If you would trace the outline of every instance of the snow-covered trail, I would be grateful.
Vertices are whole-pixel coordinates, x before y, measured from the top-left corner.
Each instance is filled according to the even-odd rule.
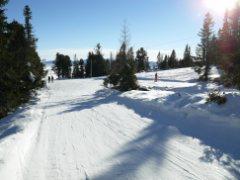
[[[30,139],[31,145],[27,150],[23,165],[19,176],[14,176],[14,172],[8,172],[3,163],[2,168],[0,160],[0,180],[2,175],[6,179],[40,180],[65,180],[94,179],[98,180],[113,179],[199,179],[236,179],[228,165],[222,164],[216,160],[212,160],[216,152],[211,147],[203,145],[199,139],[184,135],[175,127],[164,123],[168,118],[175,118],[176,121],[181,115],[170,115],[156,108],[124,96],[118,92],[106,89],[102,85],[102,79],[95,79],[73,80],[60,80],[48,85],[49,90],[44,92],[44,95],[37,107],[42,111],[34,138]]]
[[[35,145],[30,154],[29,162],[25,169],[24,175],[24,179],[43,179],[61,179],[65,180],[76,179],[157,179],[172,179],[177,176],[180,179],[223,179],[231,176],[228,172],[219,166],[206,163],[200,160],[205,147],[202,147],[198,141],[180,134],[176,128],[161,125],[161,123],[145,117],[141,117],[137,112],[143,110],[141,106],[126,98],[121,98],[118,94],[102,88],[102,80],[71,80],[67,81],[58,81],[49,86],[50,98],[44,106],[46,118],[42,122]]]

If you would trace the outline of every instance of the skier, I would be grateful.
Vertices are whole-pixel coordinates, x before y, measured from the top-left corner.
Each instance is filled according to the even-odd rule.
[[[155,73],[155,82],[159,81],[158,80],[158,75],[159,74]]]
[[[50,83],[51,79],[50,75],[49,77],[48,75],[48,83]]]
[[[53,75],[52,77],[51,75],[51,81],[53,84],[54,79]]]

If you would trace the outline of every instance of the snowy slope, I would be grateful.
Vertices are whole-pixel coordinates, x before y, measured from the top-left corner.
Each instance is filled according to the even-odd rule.
[[[147,92],[134,91],[122,93],[107,89],[102,86],[102,78],[78,80],[59,80],[52,83],[39,92],[38,98],[12,115],[0,121],[0,179],[9,180],[14,179],[33,180],[43,180],[48,179],[52,180],[107,179],[208,179],[240,179],[240,132],[239,91],[228,89],[211,84],[200,84],[195,80],[197,75],[190,69],[179,69],[159,72],[161,81],[153,83],[154,73],[144,73],[138,74],[139,83],[152,89]],[[233,101],[219,107],[213,104],[205,105],[205,99],[207,95],[207,91],[216,88],[224,90]]]

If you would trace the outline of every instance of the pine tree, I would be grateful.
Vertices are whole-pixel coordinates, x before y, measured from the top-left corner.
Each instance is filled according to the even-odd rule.
[[[6,0],[1,0],[0,3],[0,73],[1,71],[0,80],[0,118],[4,117],[7,113],[8,109],[6,106],[6,105],[8,101],[6,94],[7,96],[7,91],[6,89],[10,86],[7,84],[6,77],[8,75],[9,65],[7,59],[8,59],[7,55],[8,56],[6,48],[7,39],[6,35],[7,23],[7,19],[5,15],[5,8],[4,10],[5,5],[9,2]]]
[[[222,21],[224,21],[222,29],[220,29],[219,34],[219,38],[220,44],[219,42],[221,52],[225,54],[232,53],[233,49],[232,45],[233,45],[232,29],[231,26],[231,19],[229,15],[229,11],[226,11],[224,18],[224,20]]]
[[[26,28],[22,25],[15,21],[7,23],[5,14],[4,7],[8,1],[2,0],[0,2],[0,70],[1,74],[0,79],[0,118],[6,115],[9,111],[13,111],[18,105],[27,101],[31,97],[31,93],[34,89],[43,85],[42,77],[44,76],[43,64],[42,64],[34,46],[33,47],[33,42],[30,43],[27,37]],[[28,23],[30,24],[31,17],[30,15]]]
[[[211,65],[210,52],[211,52],[210,45],[213,35],[213,28],[214,24],[212,16],[211,17],[210,13],[207,13],[205,16],[203,27],[200,32],[199,35],[201,39],[201,43],[198,45],[197,54],[199,55],[199,59],[202,61],[195,67],[196,73],[197,71],[200,75],[200,79],[206,81],[207,81],[209,77],[210,65]]]
[[[79,62],[80,70],[80,78],[84,78],[85,76],[85,71],[84,64],[84,60],[82,59],[81,58]]]
[[[75,78],[80,78],[80,63],[77,59],[76,54],[74,57],[73,66],[73,70],[72,77]]]
[[[25,20],[25,36],[27,40],[27,43],[28,47],[26,48],[27,54],[28,68],[30,69],[31,73],[34,77],[34,85],[35,87],[39,87],[43,85],[43,83],[42,79],[45,74],[44,70],[44,66],[36,50],[36,45],[37,39],[34,37],[33,32],[33,27],[31,23],[32,18],[32,14],[31,10],[29,6],[25,6],[23,14],[24,14]]]
[[[18,105],[27,101],[30,97],[31,89],[34,89],[30,76],[30,72],[28,66],[28,62],[26,58],[27,54],[27,42],[25,38],[24,27],[16,21],[14,21],[6,26],[8,31],[7,36],[8,41],[7,45],[8,59],[6,59],[6,74],[2,74],[4,79],[3,84],[2,83],[5,102],[5,112],[14,110]]]
[[[160,70],[160,69],[164,69],[164,67],[162,66],[164,59],[163,60],[163,55],[161,55],[160,51],[157,56],[157,69]]]
[[[229,60],[230,61],[226,64],[225,71],[228,81],[231,82],[232,85],[237,86],[240,90],[240,20],[240,3],[239,1],[236,5],[235,9],[232,11],[231,20],[231,38],[232,36],[231,42],[232,46],[231,47],[231,53],[227,55]]]
[[[128,62],[126,62],[124,67],[120,74],[120,79],[119,90],[124,91],[134,90],[138,88],[137,81],[137,77],[135,75],[135,69],[133,65],[130,64],[134,61],[128,60],[126,61]]]
[[[53,69],[57,75],[59,79],[60,78],[71,78],[71,68],[72,64],[69,56],[66,56],[62,54],[58,53],[57,52],[56,57],[54,63]]]
[[[30,8],[27,4],[24,8],[24,14],[23,12],[25,19],[25,25],[26,37],[28,41],[31,44],[29,45],[35,46],[35,42],[34,38],[32,34],[32,30],[33,28],[31,22],[30,22],[32,18],[32,13]]]
[[[186,45],[183,58],[182,63],[182,67],[191,67],[193,64],[193,60],[191,54],[191,49],[189,45]]]
[[[116,88],[122,91],[126,91],[133,90],[138,88],[137,82],[137,78],[135,75],[135,68],[134,57],[133,48],[126,49],[129,44],[129,41],[128,34],[126,30],[127,29],[125,25],[123,29],[125,29],[122,33],[123,33],[122,43],[119,51],[116,56],[116,60],[112,65],[111,72],[109,76],[104,80],[104,85],[106,86],[109,84],[111,84]]]
[[[166,54],[164,58],[164,59],[161,65],[161,68],[165,70],[168,69],[169,69],[169,64],[168,66],[169,62],[169,58]]]
[[[95,52],[89,52],[87,60],[86,69],[86,73],[87,77],[96,77],[103,76],[107,74],[107,63],[103,56],[100,43],[99,45],[98,43],[95,49]]]
[[[173,50],[169,58],[168,63],[169,68],[176,68],[177,66],[177,59],[175,50]]]
[[[147,53],[144,49],[145,48],[141,48],[137,51],[136,55],[136,59],[135,59],[137,66],[137,72],[146,71],[149,69],[149,65]]]
[[[210,41],[209,50],[209,59],[211,60],[211,64],[215,65],[219,65],[220,63],[220,59],[219,61],[220,57],[221,59],[220,54],[219,41],[215,35],[213,33],[213,35]]]

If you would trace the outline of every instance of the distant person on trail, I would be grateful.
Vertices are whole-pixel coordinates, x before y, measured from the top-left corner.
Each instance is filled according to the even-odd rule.
[[[50,83],[51,79],[50,75],[49,77],[48,75],[48,83]]]
[[[54,79],[53,75],[52,77],[51,75],[51,81],[53,84]]]
[[[158,75],[159,74],[155,73],[155,82],[159,81],[158,80]]]

